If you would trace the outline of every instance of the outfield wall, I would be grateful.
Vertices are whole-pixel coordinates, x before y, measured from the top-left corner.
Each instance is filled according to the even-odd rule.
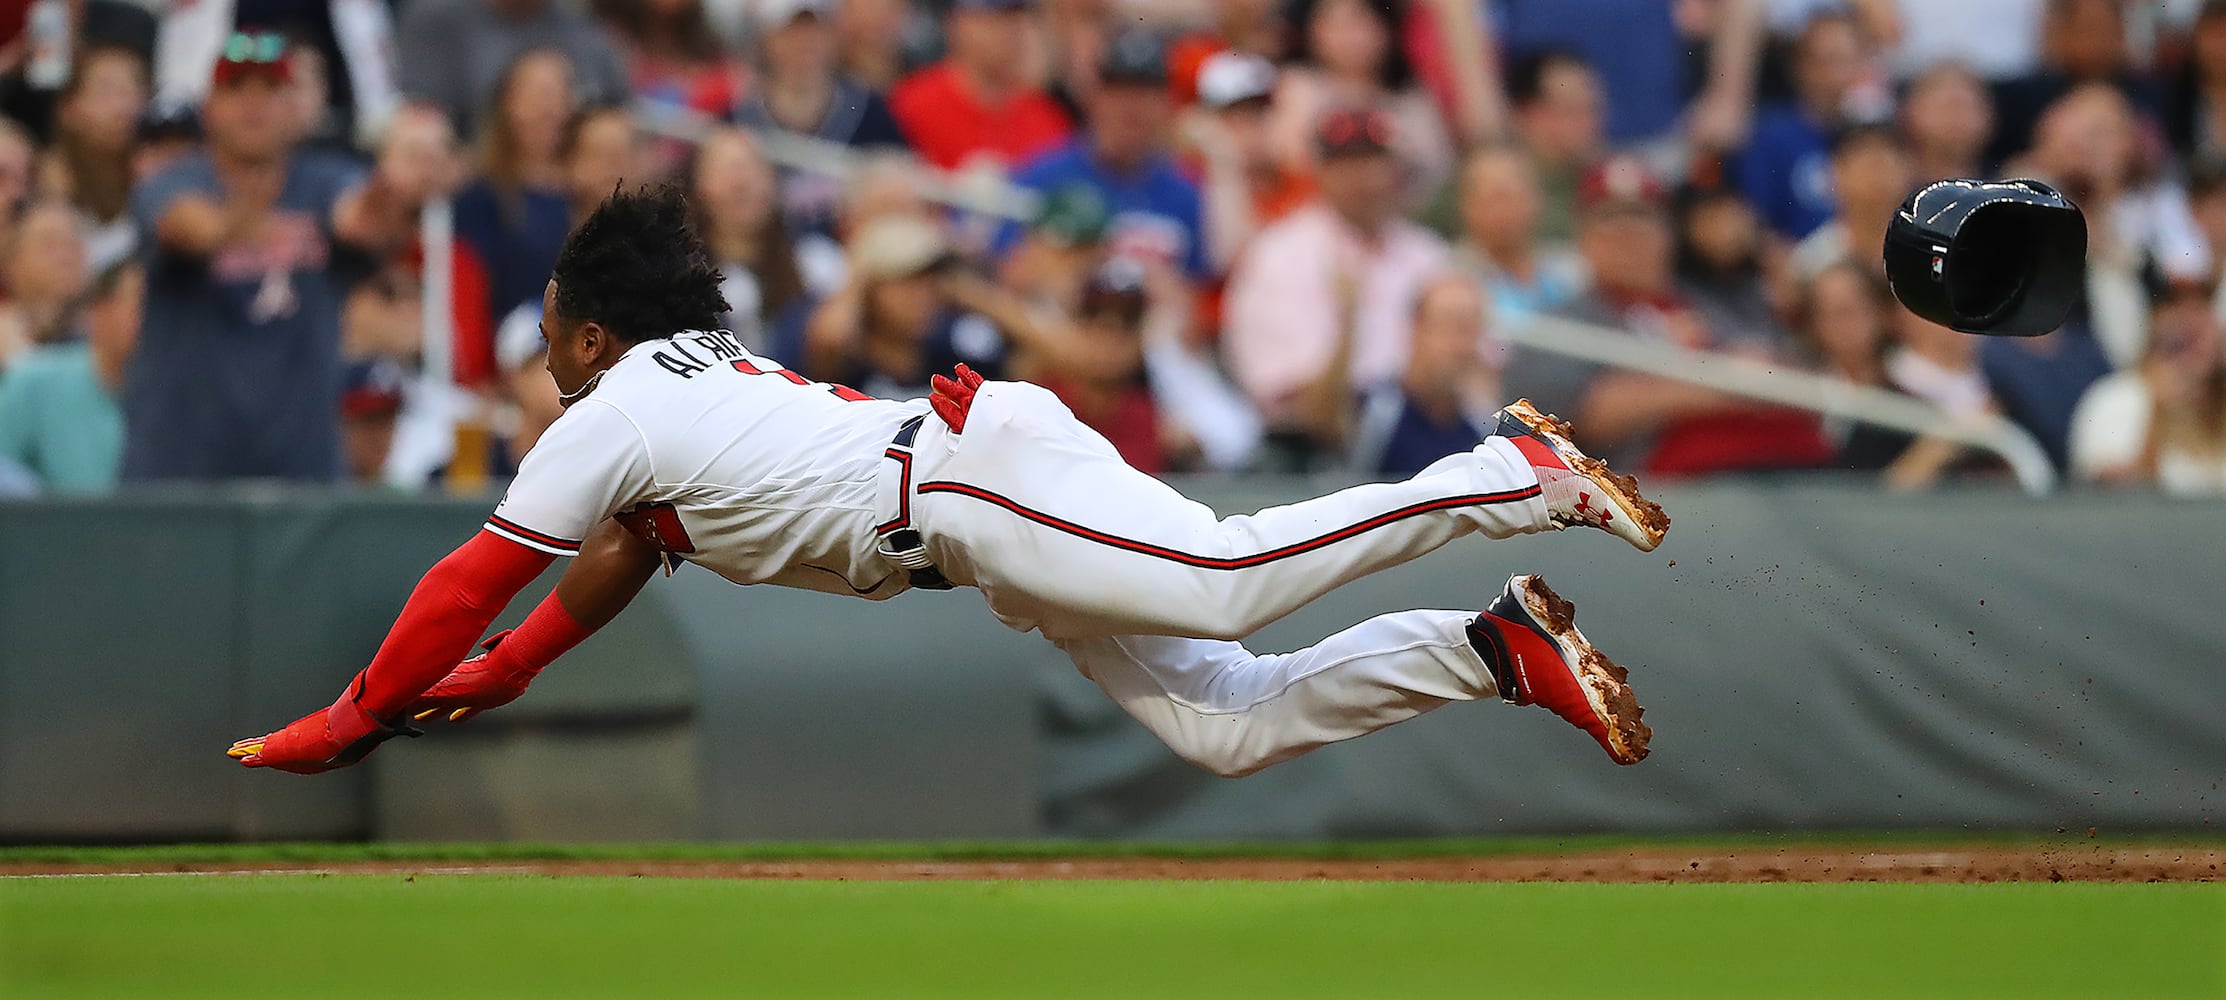
[[[547,673],[527,700],[468,724],[386,747],[366,767],[313,779],[236,769],[222,748],[326,702],[373,651],[419,572],[475,529],[488,501],[246,491],[95,503],[0,503],[0,841],[337,838],[457,839],[938,838],[1003,836],[1326,837],[1600,830],[1946,827],[2205,829],[2226,822],[2226,508],[2147,497],[2084,495],[2038,501],[1990,490],[1902,498],[1828,484],[1734,484],[1666,491],[1675,526],[1662,552],[1644,557],[1594,532],[1460,545],[1341,590],[1264,631],[1256,646],[1288,649],[1373,614],[1410,607],[1476,607],[1513,571],[1538,571],[1578,605],[1586,633],[1631,669],[1657,734],[1653,759],[1623,770],[1545,713],[1490,704],[1452,706],[1415,722],[1235,781],[1208,777],[1173,759],[1039,639],[1002,630],[971,592],[913,594],[884,604],[729,584],[693,567],[654,583],[626,616]],[[1190,491],[1227,513],[1298,497],[1308,483],[1251,481],[1190,484]],[[503,620],[512,623],[555,581],[553,570]]]

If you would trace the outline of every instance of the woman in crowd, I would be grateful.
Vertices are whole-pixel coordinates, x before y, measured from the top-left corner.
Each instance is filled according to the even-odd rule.
[[[1314,139],[1320,116],[1331,110],[1369,106],[1384,115],[1392,124],[1391,145],[1410,172],[1407,190],[1417,199],[1438,188],[1450,174],[1456,158],[1452,140],[1435,103],[1414,81],[1411,66],[1400,44],[1405,6],[1400,0],[1298,0],[1290,15],[1297,32],[1293,63],[1281,74],[1273,101],[1273,128],[1282,158],[1294,168],[1311,172],[1315,151]]]
[[[137,239],[128,211],[133,181],[133,154],[139,123],[148,100],[147,67],[137,54],[122,48],[95,45],[78,55],[71,77],[57,98],[54,141],[41,167],[40,187],[76,206],[91,225],[87,235],[88,255],[96,272],[129,256]]]
[[[74,207],[58,198],[35,201],[5,231],[5,239],[0,241],[0,283],[4,283],[7,298],[0,305],[0,369],[19,352],[36,344],[56,342],[72,334],[78,300],[90,283],[83,222]]]
[[[2207,295],[2197,286],[2184,286],[2169,293],[2152,312],[2153,333],[2141,364],[2095,382],[2082,398],[2073,416],[2071,451],[2072,470],[2082,481],[2120,485],[2151,484],[2168,494],[2184,496],[2226,496],[2226,347]]]
[[[1855,385],[1910,393],[1910,389],[1894,381],[1893,372],[1913,370],[1907,361],[1896,365],[1897,351],[1889,334],[1890,317],[1901,313],[1879,273],[1866,264],[1848,258],[1828,267],[1802,286],[1794,311],[1799,337],[1822,371]],[[1837,463],[1841,468],[1882,472],[1887,486],[1900,490],[1922,489],[1936,483],[1963,453],[1959,446],[1932,438],[1917,438],[1903,432],[1863,423],[1827,420],[1824,430],[1837,449]],[[1967,402],[1944,408],[1954,417],[1985,410],[1982,383],[1976,410]],[[1952,331],[1938,330],[1950,337],[1965,337]]]
[[[706,135],[698,148],[689,173],[696,225],[724,274],[722,290],[730,308],[724,323],[752,352],[767,353],[773,321],[806,299],[805,289],[794,246],[775,202],[775,173],[743,131],[724,126]]]
[[[565,195],[570,211],[567,229],[584,219],[622,184],[642,184],[655,178],[646,141],[629,109],[622,106],[601,106],[579,110],[564,126],[559,147]]]
[[[530,49],[516,57],[503,73],[486,116],[478,177],[455,200],[455,228],[458,239],[470,245],[489,268],[489,314],[500,317],[525,301],[537,303],[571,224],[560,155],[566,126],[576,102],[569,59],[555,49]]]
[[[1908,84],[1898,119],[1917,181],[1921,183],[1947,178],[1984,176],[1985,170],[1984,154],[1994,128],[1992,99],[1984,81],[1957,63],[1942,63],[1917,76]]]
[[[1679,199],[1676,222],[1678,230],[1677,271],[1680,291],[1719,336],[1743,342],[1774,343],[1780,341],[1778,320],[1768,292],[1770,286],[1765,276],[1765,234],[1760,218],[1735,189],[1725,186],[1695,186],[1684,191]]]

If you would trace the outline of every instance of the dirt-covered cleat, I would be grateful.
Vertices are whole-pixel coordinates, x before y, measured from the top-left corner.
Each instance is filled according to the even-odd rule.
[[[1643,711],[1627,681],[1627,671],[1599,652],[1574,626],[1574,605],[1554,593],[1536,575],[1516,575],[1469,627],[1470,641],[1490,668],[1502,698],[1514,704],[1542,706],[1592,736],[1618,764],[1635,764],[1646,757],[1652,730],[1641,721]]]
[[[1530,459],[1554,523],[1562,527],[1581,525],[1606,529],[1644,552],[1658,548],[1671,522],[1660,506],[1642,497],[1635,478],[1613,472],[1604,461],[1585,455],[1575,444],[1569,423],[1538,410],[1528,399],[1519,399],[1497,413],[1498,424],[1493,433],[1510,441]]]

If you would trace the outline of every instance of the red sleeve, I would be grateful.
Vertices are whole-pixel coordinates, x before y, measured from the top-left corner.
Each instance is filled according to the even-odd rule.
[[[355,697],[357,704],[375,719],[391,722],[416,698],[456,668],[512,598],[552,563],[555,557],[482,530],[430,569],[420,581],[370,665],[362,673]]]

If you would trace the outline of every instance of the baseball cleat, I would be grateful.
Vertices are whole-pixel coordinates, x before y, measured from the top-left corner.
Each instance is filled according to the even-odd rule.
[[[1633,765],[1646,757],[1652,730],[1641,721],[1643,711],[1627,681],[1627,671],[1598,651],[1574,626],[1574,604],[1556,595],[1536,575],[1516,575],[1469,627],[1470,640],[1490,668],[1503,699],[1517,705],[1540,705],[1592,736],[1618,764]]]
[[[1583,453],[1573,442],[1573,430],[1567,422],[1540,411],[1525,397],[1499,411],[1495,434],[1513,443],[1532,463],[1553,522],[1560,527],[1580,525],[1600,528],[1620,537],[1642,551],[1653,551],[1661,542],[1671,521],[1659,505],[1640,496],[1635,478],[1613,472],[1606,463]]]

